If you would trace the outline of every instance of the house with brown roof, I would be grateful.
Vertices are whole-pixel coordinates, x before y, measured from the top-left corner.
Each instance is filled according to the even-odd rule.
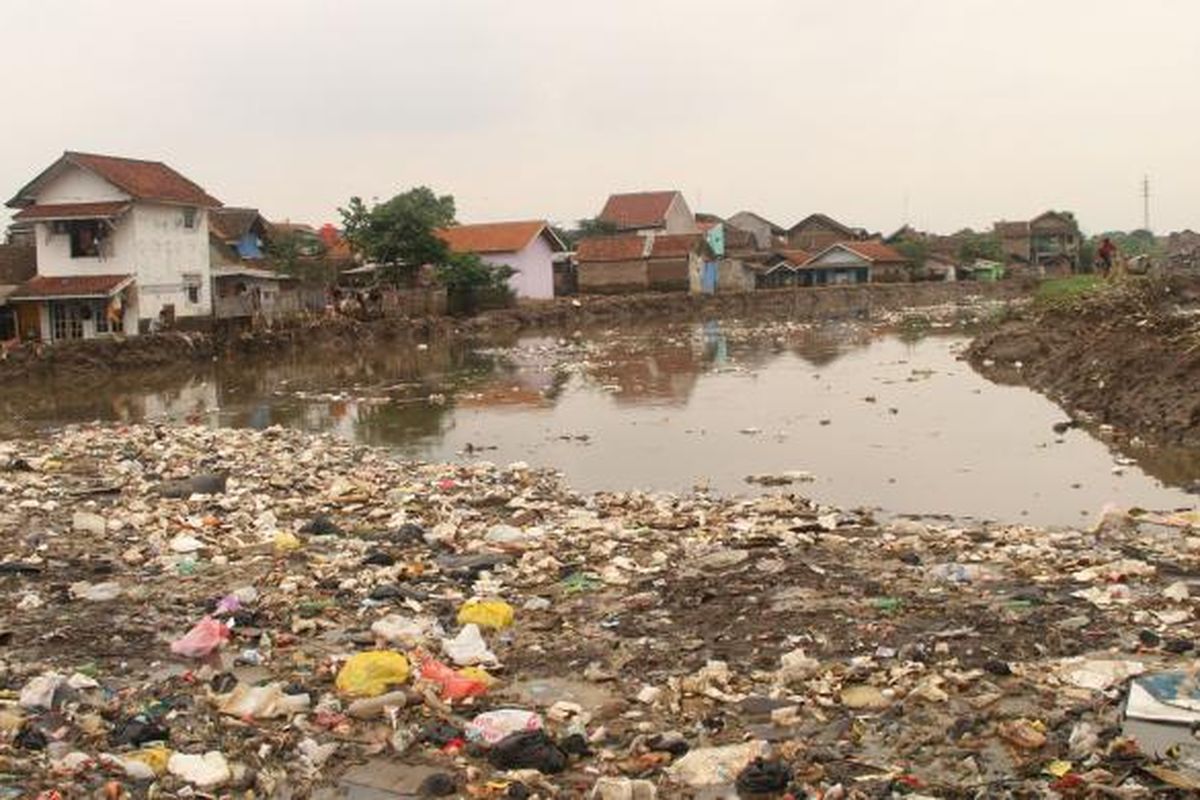
[[[1010,262],[1035,267],[1040,271],[1057,268],[1065,271],[1079,269],[1079,253],[1082,237],[1074,215],[1069,212],[1047,211],[1028,221],[999,221],[994,224],[993,233],[1000,239],[1005,254]]]
[[[45,341],[86,338],[116,333],[133,334],[178,318],[210,316],[212,310],[208,212],[222,204],[198,185],[162,162],[67,151],[22,188],[6,205],[16,209],[15,222],[32,224],[35,230],[37,273],[9,297],[17,305],[21,336],[33,335]]]
[[[554,297],[554,263],[557,255],[566,251],[566,247],[545,220],[531,220],[458,225],[438,230],[437,235],[456,253],[477,253],[487,264],[510,267],[513,271],[508,283],[518,299],[549,299]]]
[[[859,240],[836,243],[827,247],[802,264],[799,286],[819,286],[868,283],[883,280],[904,280],[910,263],[903,255],[879,240]]]
[[[698,232],[695,218],[681,192],[674,190],[611,194],[598,217],[601,221],[611,224],[618,233],[643,233],[690,234]]]
[[[866,239],[865,233],[861,230],[849,227],[822,213],[814,213],[796,223],[787,232],[788,247],[816,252],[823,250],[838,242]]]
[[[583,239],[577,247],[578,285],[580,293],[619,293],[643,291],[685,291],[689,289],[693,274],[698,274],[706,261],[716,258],[704,235],[698,233],[686,234],[651,234],[645,236],[634,234]]]

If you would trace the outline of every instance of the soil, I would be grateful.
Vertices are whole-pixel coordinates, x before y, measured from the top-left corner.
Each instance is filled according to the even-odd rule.
[[[1035,302],[977,338],[967,354],[973,365],[992,381],[1033,387],[1059,404],[1073,420],[1112,426],[1128,439],[1135,437],[1148,444],[1200,446],[1200,279],[1145,279],[1108,287],[1074,299],[1048,304]]]

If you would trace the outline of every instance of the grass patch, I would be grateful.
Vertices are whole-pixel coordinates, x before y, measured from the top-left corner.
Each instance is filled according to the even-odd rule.
[[[1039,287],[1035,296],[1035,301],[1042,304],[1054,305],[1072,302],[1100,290],[1104,285],[1104,281],[1101,276],[1092,274],[1081,274],[1067,277],[1045,280]]]

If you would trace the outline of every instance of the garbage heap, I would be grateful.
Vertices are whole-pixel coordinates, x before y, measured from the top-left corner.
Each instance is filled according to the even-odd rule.
[[[1093,531],[892,519],[823,507],[784,492],[743,499],[637,493],[577,494],[555,474],[521,465],[400,463],[387,452],[293,431],[84,426],[0,445],[0,584],[5,612],[0,630],[0,797],[596,797],[610,800],[664,797],[1138,797],[1187,796],[1200,785],[1200,761],[1191,735],[1196,602],[1193,593],[1200,542],[1195,515],[1109,512]]]

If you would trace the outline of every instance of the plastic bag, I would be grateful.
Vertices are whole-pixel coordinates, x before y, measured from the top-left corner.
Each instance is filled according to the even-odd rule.
[[[476,624],[467,624],[455,638],[442,640],[442,651],[456,664],[460,666],[470,666],[485,663],[497,663],[497,657],[489,650]]]
[[[420,674],[423,679],[439,684],[441,688],[441,696],[443,700],[457,700],[484,695],[489,689],[488,683],[456,671],[444,664],[433,659],[427,659],[421,664]]]
[[[406,683],[410,669],[408,660],[403,654],[391,651],[366,651],[352,656],[337,674],[336,687],[341,694],[357,697],[372,697],[382,694],[391,687]]]
[[[241,718],[266,719],[287,716],[306,710],[310,704],[310,696],[306,693],[288,695],[283,690],[283,684],[277,682],[263,686],[249,686],[245,684],[239,684],[229,693],[219,699],[219,710],[224,714]]]
[[[231,637],[231,631],[226,625],[210,616],[204,616],[186,635],[172,643],[170,648],[172,653],[189,658],[205,658],[222,646]]]
[[[478,714],[465,728],[465,733],[469,740],[482,742],[493,746],[512,734],[522,732],[537,731],[543,729],[543,720],[536,712],[518,709],[501,709]]]
[[[512,625],[514,618],[514,610],[508,603],[498,600],[487,600],[473,599],[465,602],[458,612],[457,620],[460,625],[475,624],[485,628],[502,629]]]

